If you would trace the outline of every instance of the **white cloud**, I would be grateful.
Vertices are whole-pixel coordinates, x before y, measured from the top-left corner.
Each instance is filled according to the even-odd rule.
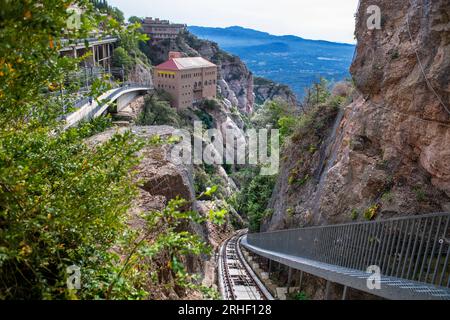
[[[224,27],[236,25],[247,27],[279,35],[291,34],[310,39],[316,39],[354,43],[354,18],[359,0],[278,0],[274,1],[254,0],[153,0],[109,0],[108,2],[124,11],[127,17],[134,15],[157,17],[192,25],[216,27]]]

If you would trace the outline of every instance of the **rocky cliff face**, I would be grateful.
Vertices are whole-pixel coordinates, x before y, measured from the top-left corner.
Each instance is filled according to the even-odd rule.
[[[266,101],[271,100],[280,99],[287,102],[290,105],[294,107],[298,105],[297,97],[293,91],[288,86],[276,83],[272,81],[262,78],[256,77],[254,81],[254,86],[255,100],[256,104],[261,105]]]
[[[280,229],[290,227],[364,220],[364,214],[370,208],[375,208],[376,214],[375,219],[384,219],[397,215],[422,214],[450,210],[450,115],[449,111],[450,93],[449,77],[450,71],[450,8],[447,0],[417,0],[413,2],[381,0],[376,3],[381,8],[382,20],[381,30],[368,30],[366,23],[368,16],[366,11],[371,2],[367,0],[362,0],[357,17],[356,34],[358,42],[356,55],[351,70],[359,95],[354,102],[342,110],[332,113],[332,109],[318,110],[310,115],[313,123],[321,123],[308,132],[299,132],[297,137],[286,150],[279,179],[271,203],[273,215],[267,219],[264,229]]]
[[[164,62],[167,58],[170,51],[177,51],[182,52],[188,56],[201,56],[218,65],[219,71],[219,95],[231,102],[233,106],[238,107],[241,112],[248,113],[252,113],[254,104],[253,81],[253,76],[244,63],[237,57],[229,54],[221,50],[217,44],[209,41],[199,39],[187,31],[179,36],[176,40],[164,40],[152,42],[151,49],[149,52],[151,61],[156,65]]]
[[[192,202],[192,210],[198,211],[202,216],[207,217],[210,210],[218,210],[219,201],[197,201],[194,186],[194,169],[192,165],[175,163],[170,156],[173,146],[169,144],[155,145],[149,144],[140,151],[139,156],[142,160],[135,169],[137,173],[135,178],[139,183],[139,194],[130,206],[128,223],[142,234],[147,234],[146,223],[142,214],[151,214],[156,211],[163,210],[169,201],[179,197]],[[185,299],[203,299],[199,292],[191,290],[178,292],[169,285],[173,280],[168,273],[164,272],[167,261],[161,260],[156,265],[152,265],[159,276],[160,283],[151,283],[152,299],[168,299],[172,300]],[[199,236],[206,243],[212,248],[213,252],[217,251],[221,243],[232,235],[233,229],[229,222],[221,226],[209,222],[199,223],[192,222],[187,225],[183,226],[183,230]],[[169,126],[131,126],[127,128],[112,128],[89,139],[91,145],[101,144],[109,139],[116,133],[123,133],[130,129],[139,139],[149,140],[156,135],[166,140],[176,134],[176,128]],[[216,267],[214,253],[211,257],[187,256],[183,262],[186,266],[189,272],[200,275],[205,286],[214,288],[216,281],[215,267]],[[151,241],[157,235],[149,233],[147,241]]]

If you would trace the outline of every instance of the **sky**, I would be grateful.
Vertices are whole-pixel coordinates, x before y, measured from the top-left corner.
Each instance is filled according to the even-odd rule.
[[[240,26],[270,33],[276,35],[294,35],[309,39],[351,43],[355,43],[354,36],[355,19],[354,15],[357,9],[358,0],[226,0],[107,0],[111,5],[116,6],[125,13],[126,18],[132,16],[147,17],[156,17],[190,25],[210,27],[219,27]]]

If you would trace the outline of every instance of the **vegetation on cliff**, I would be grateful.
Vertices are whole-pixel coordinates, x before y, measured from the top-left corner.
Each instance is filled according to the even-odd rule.
[[[0,299],[133,299],[150,298],[155,286],[178,290],[199,289],[208,296],[214,295],[211,291],[200,286],[194,276],[188,273],[182,261],[186,255],[197,255],[208,253],[204,241],[191,232],[187,232],[179,227],[193,221],[198,222],[206,219],[185,208],[186,201],[179,199],[169,202],[167,207],[160,211],[142,213],[148,230],[158,230],[157,237],[148,239],[130,226],[129,209],[138,192],[134,169],[140,161],[136,153],[148,144],[130,133],[116,134],[102,144],[91,145],[85,139],[109,126],[109,121],[99,120],[66,130],[62,129],[61,117],[64,113],[61,97],[52,93],[53,88],[64,88],[66,76],[75,71],[82,58],[60,57],[59,50],[61,38],[78,39],[87,38],[94,27],[102,25],[104,32],[115,34],[127,33],[123,26],[111,17],[100,14],[89,1],[81,0],[75,1],[78,6],[85,9],[80,30],[67,30],[66,23],[70,15],[66,10],[73,0],[51,1],[44,0],[9,3],[1,9],[0,48],[1,65],[0,76]],[[79,290],[71,290],[66,281],[75,274],[80,269],[81,283]],[[224,213],[211,211],[208,219],[220,224]],[[105,87],[101,82],[92,87],[91,96],[97,97]],[[135,44],[138,39],[126,38]],[[149,143],[162,143],[158,140]]]
[[[179,127],[181,119],[176,110],[170,106],[169,98],[162,92],[158,92],[152,94],[145,97],[144,106],[141,114],[137,120],[137,124],[145,126],[160,125],[168,125],[172,126]]]
[[[123,81],[146,82],[150,81],[151,66],[151,62],[143,51],[148,45],[147,43],[148,37],[140,31],[141,24],[137,23],[130,24],[126,28],[122,29],[118,36],[119,41],[118,43],[118,47],[114,49],[114,53],[112,61],[113,75],[117,78]]]
[[[27,3],[16,3],[5,9],[6,15],[2,21],[0,55],[8,69],[3,71],[0,80],[0,103],[2,110],[0,117],[0,222],[1,226],[0,249],[0,297],[5,298],[65,298],[72,297],[66,286],[66,266],[77,265],[83,269],[83,281],[91,286],[80,293],[79,298],[94,298],[104,283],[104,275],[114,275],[119,263],[109,249],[116,243],[122,241],[126,226],[124,218],[129,203],[135,193],[130,173],[137,160],[134,154],[142,145],[129,134],[119,135],[94,150],[82,142],[88,134],[85,125],[65,131],[59,131],[58,116],[63,112],[58,97],[43,93],[42,89],[52,83],[60,83],[67,73],[75,69],[79,60],[59,57],[58,40],[69,34],[63,33],[68,15],[66,8],[73,1],[44,1],[45,10]],[[98,15],[86,1],[78,1],[80,6],[86,6],[87,11],[80,30],[69,33],[71,39],[83,38],[90,30],[90,24],[112,23]],[[124,287],[131,283],[124,281]]]

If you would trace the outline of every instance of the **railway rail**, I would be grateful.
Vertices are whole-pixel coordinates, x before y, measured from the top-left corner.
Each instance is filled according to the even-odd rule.
[[[254,273],[244,258],[240,248],[240,241],[244,234],[241,232],[224,242],[220,250],[219,261],[219,283],[221,294],[224,300],[273,300],[272,296]]]

